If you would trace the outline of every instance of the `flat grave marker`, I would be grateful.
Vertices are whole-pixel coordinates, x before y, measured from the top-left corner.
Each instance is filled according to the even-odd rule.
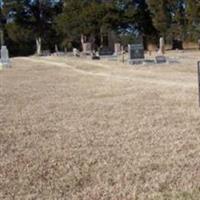
[[[167,61],[166,57],[162,55],[159,55],[155,57],[155,60],[157,64],[160,64],[168,62]]]
[[[111,50],[107,47],[101,47],[99,51],[99,55],[102,56],[113,56],[113,51]]]

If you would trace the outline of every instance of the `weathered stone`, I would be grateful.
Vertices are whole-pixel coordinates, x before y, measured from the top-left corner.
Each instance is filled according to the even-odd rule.
[[[90,54],[92,50],[92,45],[89,41],[88,43],[83,43],[83,53],[88,54]]]
[[[78,49],[74,48],[73,49],[73,55],[77,57],[80,57],[80,53]]]
[[[93,60],[100,60],[100,56],[98,50],[97,52],[93,51],[91,54],[92,61]]]
[[[114,48],[114,52],[115,50],[114,55],[116,56],[120,55],[121,51],[121,44],[119,43],[115,43]]]
[[[162,55],[158,56],[157,57],[156,55],[155,60],[157,64],[163,63],[166,63],[167,61],[166,57]]]
[[[128,45],[128,50],[129,60],[138,59],[144,59],[144,48],[142,43],[140,43],[136,44]]]
[[[165,52],[165,46],[164,39],[162,36],[159,41],[159,49],[158,54],[163,55]]]
[[[1,49],[1,61],[2,65],[6,67],[10,67],[9,53],[7,47],[6,46],[2,46]]]
[[[107,47],[103,47],[101,48],[100,49],[99,54],[102,56],[112,56],[113,55],[113,51],[111,50]]]

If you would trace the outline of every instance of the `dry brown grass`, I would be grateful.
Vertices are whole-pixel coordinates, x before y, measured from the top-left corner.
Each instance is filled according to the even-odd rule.
[[[97,62],[84,59],[64,58],[49,58],[37,60],[37,58],[21,58],[13,59],[13,68],[0,72],[0,199],[52,199],[89,200],[200,200],[200,111],[198,107],[197,88],[196,62],[200,57],[200,53],[196,52],[174,53],[168,51],[168,56],[179,59],[180,64],[171,64],[143,66],[130,66],[121,64],[117,62],[104,60]]]

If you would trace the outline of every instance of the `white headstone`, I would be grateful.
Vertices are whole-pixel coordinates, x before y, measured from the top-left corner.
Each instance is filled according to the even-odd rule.
[[[73,48],[73,56],[78,57],[80,56],[80,53],[78,49],[77,48]]]
[[[83,43],[83,53],[87,54],[91,54],[92,48],[92,44],[89,42],[85,43]]]
[[[165,52],[165,48],[164,39],[162,36],[159,41],[159,50],[158,54],[159,54],[163,55]]]
[[[9,55],[8,50],[6,46],[2,46],[1,49],[1,63],[6,66],[10,66]]]
[[[117,56],[121,53],[121,44],[119,43],[115,43],[114,46],[114,51],[115,49],[114,55]]]
[[[56,53],[59,52],[57,44],[55,46],[55,51]]]

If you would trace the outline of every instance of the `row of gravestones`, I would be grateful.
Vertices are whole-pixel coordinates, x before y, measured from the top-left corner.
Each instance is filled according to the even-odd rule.
[[[9,54],[8,50],[6,46],[2,46],[0,52],[0,69],[1,71],[4,67],[5,68],[12,66],[10,65]]]
[[[128,63],[131,64],[139,64],[145,62],[144,49],[143,45],[141,44],[133,44],[128,46]],[[155,62],[158,63],[166,63],[167,61],[165,56],[160,53],[155,57]]]
[[[144,61],[144,48],[142,42],[139,42],[135,44],[128,45],[128,63],[131,64],[138,64]],[[164,39],[162,38],[160,38],[160,47],[158,53],[158,54],[155,58],[155,62],[158,63],[165,63],[166,61],[166,59],[164,55],[163,54],[165,53],[164,44]],[[83,46],[83,53],[87,55],[88,55],[92,54],[92,58],[95,58],[95,60],[97,56],[93,54],[92,47],[91,43],[84,43]],[[114,56],[117,56],[124,53],[122,49],[121,48],[121,44],[119,43],[115,43],[114,48]],[[77,53],[77,51],[79,50],[75,49],[73,51],[74,56],[79,56],[80,54],[80,52]],[[98,52],[99,55],[107,55],[107,54],[107,52]],[[112,55],[112,53],[109,53],[108,55]]]
[[[83,53],[87,55],[90,55],[92,51],[92,44],[89,42],[85,43],[83,43]],[[112,55],[113,53],[113,52],[109,50],[109,49],[105,47],[106,48],[101,48],[99,52],[100,55]],[[114,48],[114,55],[116,56],[120,54],[121,50],[121,44],[119,43],[115,43]]]
[[[128,55],[129,55],[128,59],[128,63],[131,64],[137,64],[144,63],[145,61],[144,51],[144,47],[142,43],[136,43],[138,44],[133,44],[128,46]],[[158,54],[155,58],[155,63],[166,63],[167,61],[166,57],[164,55],[165,51],[164,44],[164,39],[162,38],[160,38],[160,45],[159,45],[160,47],[158,53]]]

